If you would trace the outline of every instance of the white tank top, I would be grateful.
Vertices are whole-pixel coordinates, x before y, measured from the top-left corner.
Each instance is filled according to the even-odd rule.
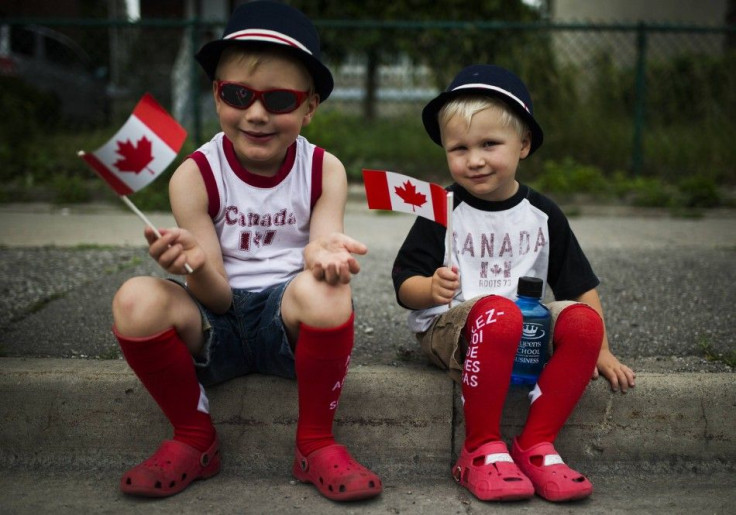
[[[214,138],[189,156],[197,163],[205,184],[209,201],[209,212],[219,238],[225,267],[231,287],[253,291],[259,291],[290,279],[303,269],[303,250],[309,240],[311,210],[321,193],[324,150],[310,143],[301,135],[288,150],[284,164],[275,177],[264,177],[250,173],[240,165],[230,141],[219,132]]]

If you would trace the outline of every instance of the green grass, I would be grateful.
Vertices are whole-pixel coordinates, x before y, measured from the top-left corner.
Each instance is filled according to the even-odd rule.
[[[731,351],[727,353],[720,353],[715,350],[710,342],[705,337],[700,339],[699,346],[706,359],[712,362],[720,362],[732,368],[736,368],[736,351]]]
[[[40,311],[49,304],[56,300],[63,298],[67,294],[63,292],[58,292],[52,294],[45,298],[37,301],[28,306],[23,316],[36,313]]]
[[[121,354],[120,350],[116,347],[112,347],[100,353],[97,357],[97,359],[104,360],[116,360],[121,358]]]

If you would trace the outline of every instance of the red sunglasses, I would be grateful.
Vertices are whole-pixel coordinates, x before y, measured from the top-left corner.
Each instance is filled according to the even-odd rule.
[[[286,89],[275,89],[263,91],[256,90],[239,83],[222,81],[217,81],[217,93],[220,99],[228,105],[237,109],[247,109],[258,99],[267,111],[276,114],[288,113],[297,109],[309,95],[309,91],[301,91]]]

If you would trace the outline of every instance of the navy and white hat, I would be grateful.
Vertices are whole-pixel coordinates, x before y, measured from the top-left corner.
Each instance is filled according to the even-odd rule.
[[[534,118],[531,97],[526,87],[519,77],[504,68],[493,65],[474,65],[461,70],[454,79],[447,90],[441,93],[426,105],[422,113],[422,119],[426,130],[433,141],[441,145],[441,137],[438,119],[438,114],[442,107],[452,99],[463,94],[471,93],[495,97],[502,100],[521,117],[531,131],[531,141],[530,156],[543,142],[543,131]]]
[[[195,56],[210,79],[214,80],[215,72],[222,52],[227,46],[245,44],[266,44],[281,45],[304,63],[312,76],[321,101],[327,99],[333,89],[334,83],[331,72],[321,61],[319,36],[315,27],[308,17],[297,9],[282,3],[261,0],[246,3],[238,6],[232,14],[224,31],[222,38],[205,44]]]

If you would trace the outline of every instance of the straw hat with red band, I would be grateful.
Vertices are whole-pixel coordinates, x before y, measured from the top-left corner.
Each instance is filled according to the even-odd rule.
[[[315,90],[323,101],[329,96],[334,86],[332,74],[321,61],[319,36],[315,27],[308,17],[298,10],[285,4],[264,0],[258,0],[239,5],[232,14],[224,31],[222,38],[205,44],[195,56],[197,60],[211,80],[215,80],[215,73],[222,50],[231,45],[279,45],[304,63],[312,76],[315,84]]]
[[[534,118],[531,97],[526,87],[519,77],[508,70],[494,65],[474,65],[461,70],[447,89],[427,104],[423,110],[422,117],[425,128],[432,140],[442,146],[438,115],[442,107],[452,99],[465,94],[479,94],[498,98],[505,102],[527,125],[531,133],[531,141],[530,156],[543,142],[543,132],[541,127]]]

